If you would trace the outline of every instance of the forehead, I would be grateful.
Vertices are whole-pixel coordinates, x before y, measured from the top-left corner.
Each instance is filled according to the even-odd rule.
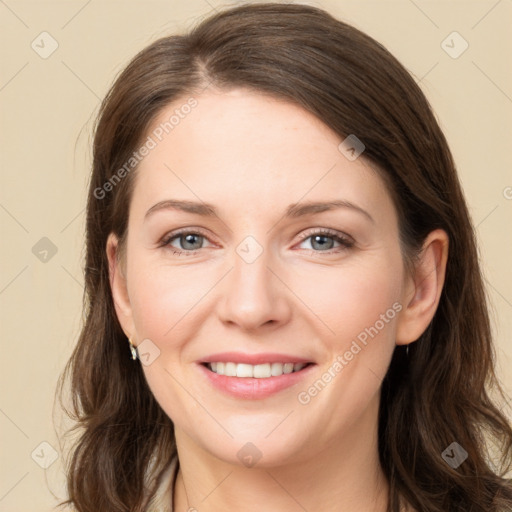
[[[297,105],[262,94],[242,89],[226,91],[209,91],[193,97],[183,96],[162,110],[150,127],[146,136],[155,141],[154,147],[138,166],[135,191],[145,202],[163,198],[166,194],[172,197],[178,196],[222,203],[227,198],[240,209],[295,202],[306,196],[310,200],[320,198],[341,196],[345,199],[362,201],[366,207],[389,201],[382,179],[363,157],[351,161],[340,151],[339,144],[343,139],[313,115]],[[193,108],[182,108],[193,104]]]

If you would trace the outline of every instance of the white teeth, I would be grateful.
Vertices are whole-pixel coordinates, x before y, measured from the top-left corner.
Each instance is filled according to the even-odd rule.
[[[255,365],[253,369],[253,376],[256,378],[266,378],[271,377],[271,369],[270,364],[266,363],[268,364],[263,364]]]
[[[281,363],[272,363],[271,368],[271,375],[274,376],[279,376],[283,374],[283,364]]]
[[[244,378],[268,378],[272,376],[279,376],[281,375],[299,371],[305,367],[306,363],[267,363],[255,365],[245,364],[238,364],[231,362],[218,362],[216,363],[209,363],[208,368],[212,371],[220,375],[241,377]]]
[[[224,371],[226,376],[232,376],[230,377],[237,376],[237,366],[236,364],[231,362],[227,362],[226,364],[225,362],[225,367]]]
[[[293,367],[294,367],[293,363],[285,363],[283,366],[283,373],[288,374],[293,372]]]
[[[236,366],[236,376],[239,377],[253,377],[253,366],[248,364],[239,364],[237,365]]]

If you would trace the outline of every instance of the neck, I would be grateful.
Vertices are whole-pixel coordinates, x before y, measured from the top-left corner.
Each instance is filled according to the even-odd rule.
[[[259,512],[262,508],[269,512],[290,512],[300,510],[312,510],[354,512],[386,512],[388,499],[388,484],[379,462],[377,438],[377,419],[378,399],[357,423],[344,435],[313,455],[306,456],[298,463],[248,468],[220,460],[202,449],[180,430],[176,428],[176,438],[180,463],[180,470],[177,477],[174,498],[174,512],[184,512],[195,509],[201,512],[214,512],[236,509],[252,512]]]

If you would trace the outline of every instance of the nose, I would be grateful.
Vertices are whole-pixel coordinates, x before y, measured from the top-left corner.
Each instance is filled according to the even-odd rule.
[[[276,327],[281,326],[288,322],[291,316],[290,295],[276,264],[274,264],[269,250],[265,248],[260,256],[254,261],[248,262],[235,251],[233,255],[233,267],[224,281],[223,296],[219,303],[218,312],[221,319],[224,323],[234,325],[246,331],[253,331],[263,328]]]

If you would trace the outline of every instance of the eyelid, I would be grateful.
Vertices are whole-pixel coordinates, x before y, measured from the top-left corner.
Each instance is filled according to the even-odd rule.
[[[342,232],[329,228],[323,228],[317,227],[319,228],[310,228],[299,234],[300,239],[302,240],[316,234],[323,234],[331,236],[335,236],[343,239],[349,242],[349,241],[353,243],[355,242],[352,237]]]
[[[167,233],[158,242],[159,246],[164,246],[169,245],[172,240],[176,238],[180,235],[184,233],[191,234],[197,234],[205,238],[211,243],[214,243],[210,240],[211,236],[203,229],[198,227],[188,227],[179,228]],[[186,252],[192,253],[201,249],[191,250]]]
[[[317,251],[312,248],[299,248],[298,250],[306,251],[311,256],[329,257],[338,256],[338,257],[346,252],[355,248],[355,242],[353,238],[341,232],[327,228],[314,228],[300,234],[301,240],[295,245],[300,245],[306,241],[313,238],[315,236],[320,236],[333,239],[338,246],[330,249]]]
[[[307,229],[299,234],[299,243],[300,243],[314,235],[323,235],[337,239],[347,248],[352,246],[356,243],[353,238],[345,233],[329,228],[316,227]],[[204,229],[197,227],[187,227],[179,228],[173,231],[167,233],[159,240],[159,246],[163,247],[170,246],[170,242],[177,238],[183,233],[192,234],[197,234],[205,238],[209,243],[213,243],[210,239],[209,235]],[[196,249],[197,250],[187,250],[186,253],[193,254],[207,247]],[[320,253],[328,254],[336,251],[336,249],[329,251],[314,251]]]

